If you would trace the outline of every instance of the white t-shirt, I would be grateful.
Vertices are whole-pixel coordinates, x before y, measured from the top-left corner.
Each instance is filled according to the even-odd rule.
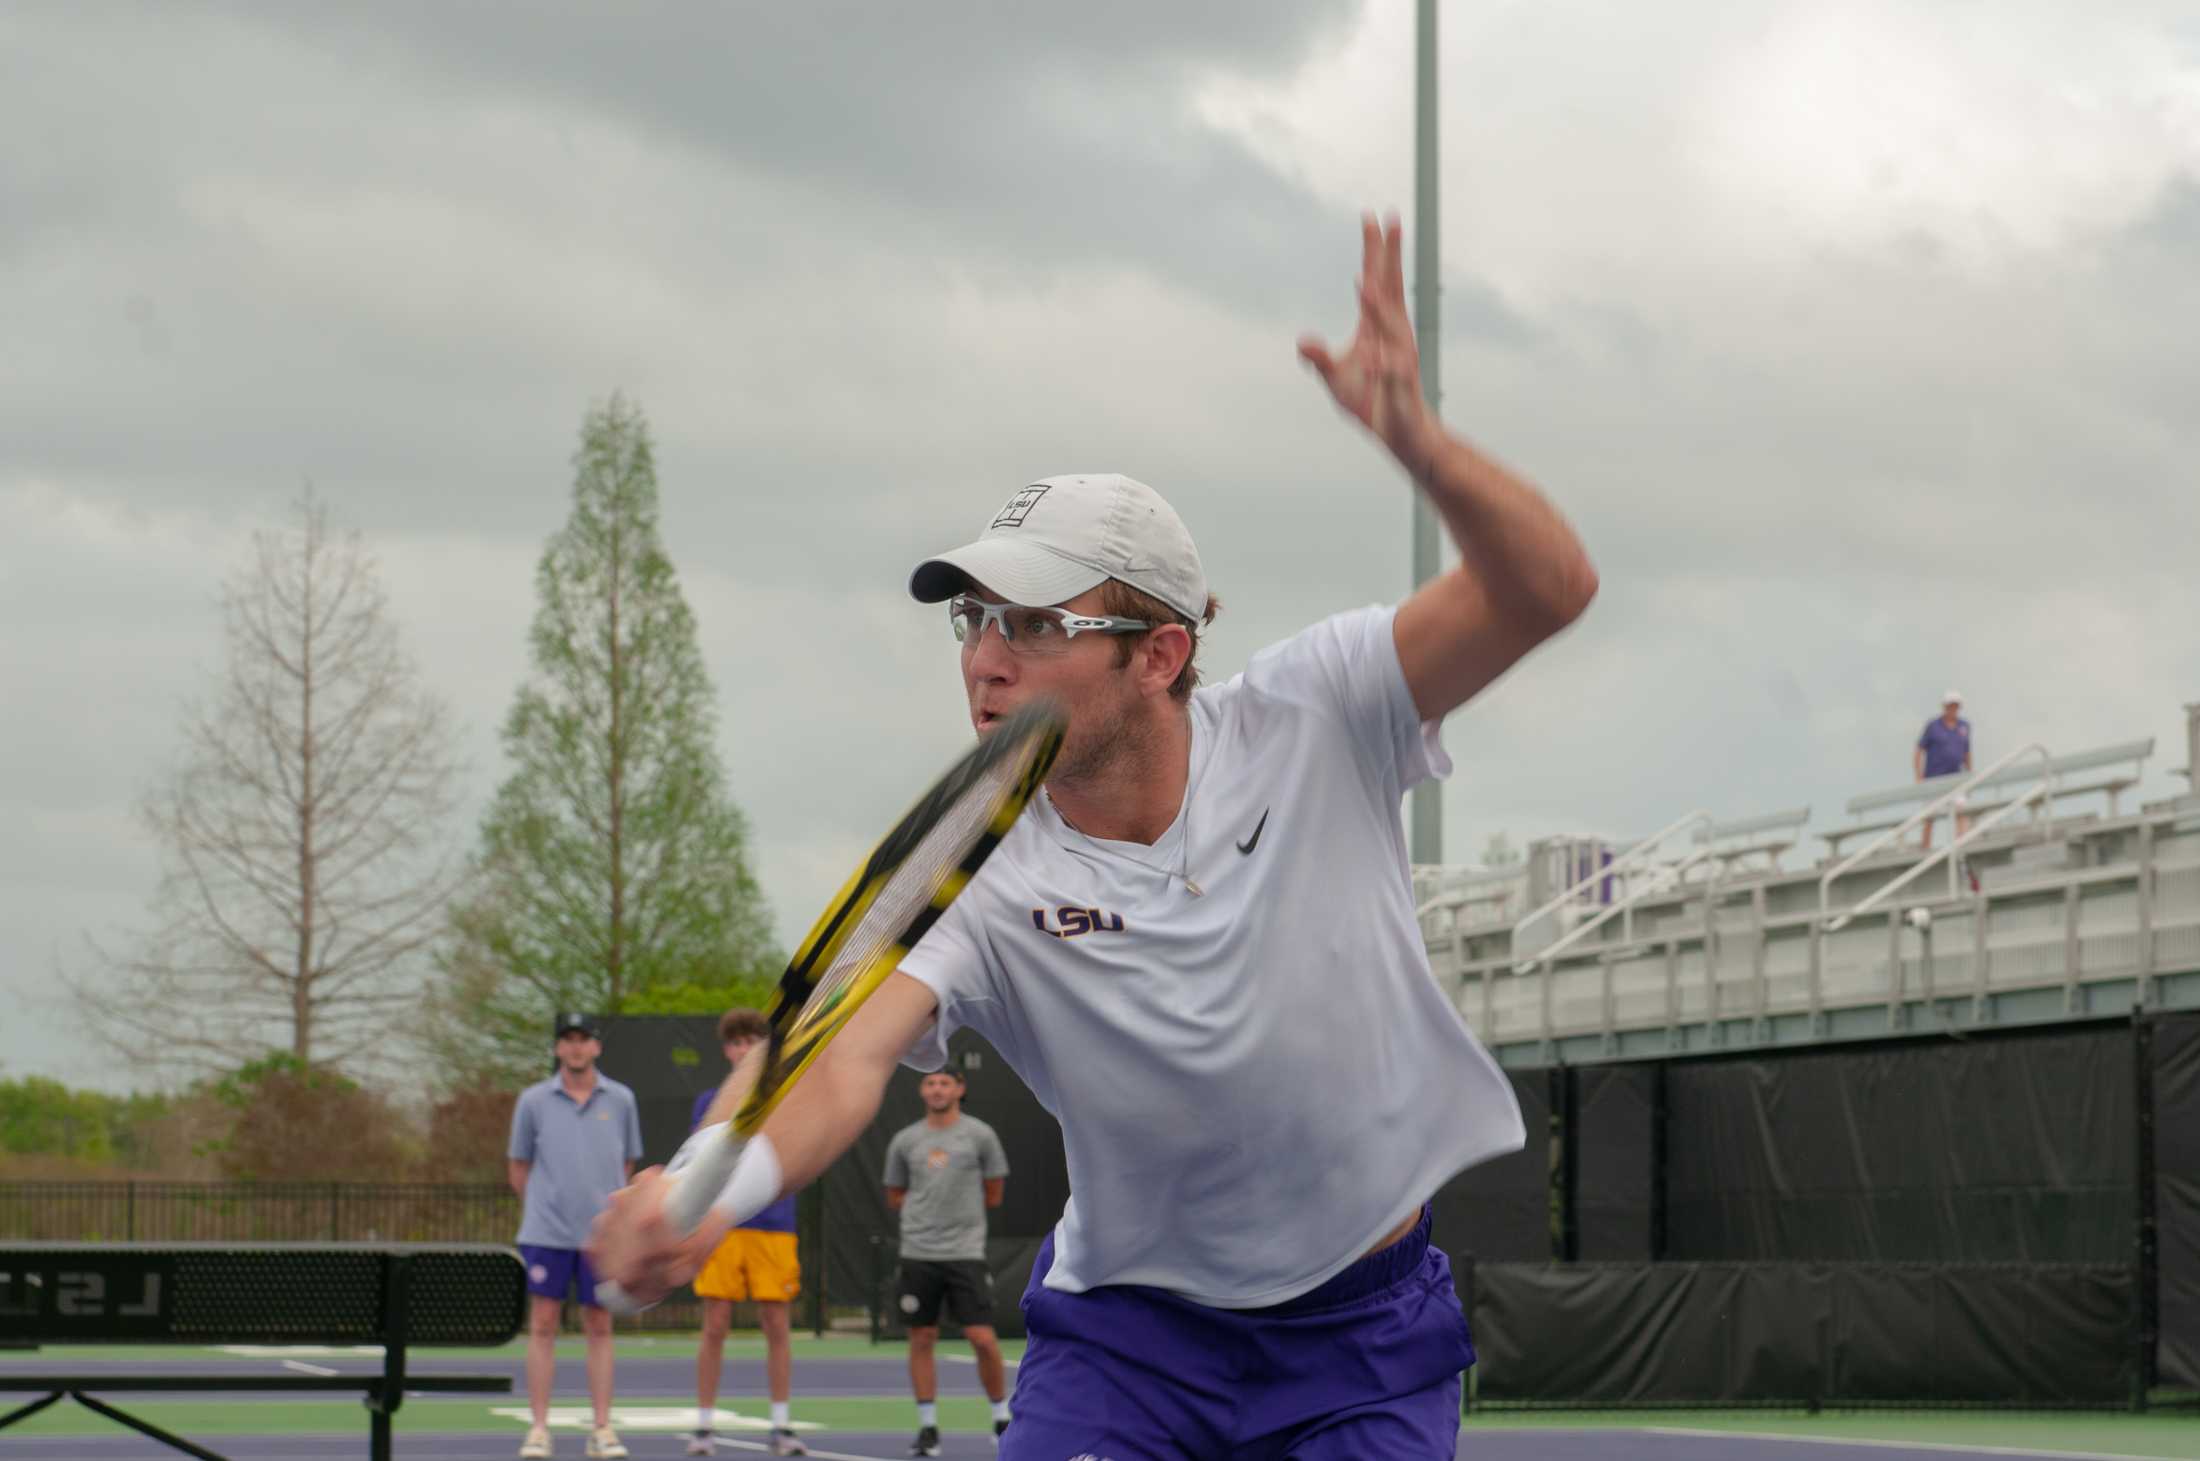
[[[1036,798],[978,876],[900,967],[939,996],[938,1020],[904,1059],[927,1071],[945,1062],[947,1036],[967,1025],[988,1039],[1062,1125],[1071,1187],[1046,1285],[1073,1293],[1104,1284],[1154,1285],[1211,1307],[1248,1308],[1280,1303],[1314,1288],[1350,1264],[1462,1167],[1523,1146],[1524,1126],[1509,1083],[1434,983],[1414,913],[1399,802],[1414,783],[1450,772],[1434,723],[1419,723],[1395,648],[1389,608],[1340,614],[1256,655],[1242,675],[1193,695],[1188,789],[1177,819],[1153,846],[1088,838],[1067,825],[1044,796]]]

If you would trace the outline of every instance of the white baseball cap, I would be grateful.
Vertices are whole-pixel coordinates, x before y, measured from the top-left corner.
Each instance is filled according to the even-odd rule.
[[[1079,474],[1045,478],[1020,489],[993,516],[975,542],[921,562],[911,574],[909,589],[918,602],[943,602],[976,582],[1016,603],[1037,606],[1057,605],[1113,578],[1154,597],[1196,624],[1205,618],[1208,584],[1193,540],[1176,513],[1152,488],[1122,474]]]
[[[1942,700],[1942,705],[1953,704],[1960,704],[1964,701],[1961,693],[1953,688],[1944,693]]]

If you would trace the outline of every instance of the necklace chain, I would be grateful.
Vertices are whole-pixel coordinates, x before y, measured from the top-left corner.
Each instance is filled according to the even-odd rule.
[[[1191,833],[1190,823],[1191,795],[1188,783],[1183,807],[1179,867],[1175,872],[1141,858],[1109,849],[1114,855],[1165,877],[1182,881],[1189,896],[1204,897],[1204,891],[1188,872],[1188,862]],[[1049,790],[1046,801],[1064,825],[1089,841],[1099,841],[1079,828],[1062,810]]]

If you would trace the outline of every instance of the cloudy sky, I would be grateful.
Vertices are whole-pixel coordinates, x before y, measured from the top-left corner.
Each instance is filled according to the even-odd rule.
[[[640,401],[657,435],[665,527],[723,704],[722,749],[784,937],[793,938],[889,815],[964,739],[950,638],[900,587],[914,558],[968,537],[1018,484],[1064,470],[1125,470],[1163,489],[1190,523],[1226,608],[1203,655],[1216,672],[1326,611],[1398,596],[1408,576],[1408,491],[1293,357],[1298,332],[1347,333],[1361,207],[1412,208],[1412,5],[1407,0],[1105,5],[8,5],[0,22],[0,819],[0,1070],[117,1086],[53,995],[56,972],[142,916],[158,867],[131,810],[176,750],[179,709],[218,663],[217,581],[308,481],[375,547],[409,647],[465,728],[471,809],[502,775],[495,731],[523,669],[534,561],[565,512],[580,416],[616,388]],[[1982,754],[2159,736],[2149,795],[2181,789],[2183,700],[2199,699],[2200,25],[2189,3],[1965,0],[1487,0],[1443,7],[1443,363],[1448,421],[1540,482],[1582,530],[1605,586],[1587,620],[1450,722],[1449,852],[1470,861],[1494,830],[1643,832],[1697,806],[1734,816],[1809,802],[1830,823],[1847,795],[1907,778],[1909,744],[1951,681],[1967,692]]]

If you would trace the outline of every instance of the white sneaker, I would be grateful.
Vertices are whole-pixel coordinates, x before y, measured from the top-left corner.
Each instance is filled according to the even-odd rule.
[[[800,1457],[809,1455],[807,1448],[791,1428],[781,1427],[771,1431],[768,1454],[775,1456],[793,1456]]]
[[[706,1431],[692,1433],[685,1444],[685,1454],[689,1456],[706,1456],[714,1454],[715,1444],[713,1433]]]
[[[585,1455],[590,1458],[599,1458],[603,1461],[622,1461],[630,1455],[628,1448],[622,1443],[612,1427],[607,1425],[597,1428],[591,1433],[585,1449]]]
[[[547,1427],[537,1425],[531,1427],[518,1451],[518,1456],[529,1461],[545,1461],[553,1455],[551,1435]]]

